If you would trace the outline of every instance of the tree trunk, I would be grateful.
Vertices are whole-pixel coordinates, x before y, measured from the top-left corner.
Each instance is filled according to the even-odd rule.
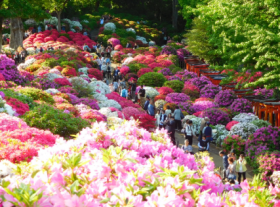
[[[98,12],[100,3],[100,0],[96,0],[94,10],[96,12]]]
[[[58,29],[57,27],[59,33],[60,31],[61,33],[61,15],[62,11],[58,11],[57,13],[58,23]]]
[[[0,17],[0,54],[2,50],[2,27],[3,19],[4,18]]]
[[[10,42],[10,48],[16,49],[20,46],[23,47],[23,43],[24,29],[23,24],[21,18],[11,18],[11,24],[10,31],[11,35]]]
[[[178,0],[172,0],[172,27],[175,29],[177,29],[178,11]]]

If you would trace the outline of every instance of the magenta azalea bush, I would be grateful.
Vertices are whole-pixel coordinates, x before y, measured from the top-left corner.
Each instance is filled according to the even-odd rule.
[[[169,68],[164,68],[158,71],[158,72],[163,74],[164,76],[168,76],[172,75],[172,73]]]
[[[217,104],[211,101],[198,101],[194,103],[192,108],[194,111],[195,112],[203,111],[210,108],[217,108],[218,106]]]
[[[254,95],[257,95],[262,96],[267,99],[272,98],[274,93],[274,89],[258,88],[260,89],[255,89],[254,91]]]
[[[234,113],[251,113],[252,111],[252,104],[249,100],[242,98],[238,98],[237,100],[236,98],[230,106],[230,110]]]
[[[200,90],[205,86],[208,84],[212,84],[212,82],[205,76],[201,76],[203,77],[199,77],[193,78],[187,81],[194,85],[198,87]]]
[[[227,107],[231,105],[237,97],[236,96],[234,92],[235,91],[229,90],[221,90],[215,97],[215,102],[221,107]]]
[[[192,105],[193,105],[191,101],[185,101],[187,102],[182,102],[178,104],[178,105],[181,110],[181,111],[185,111],[189,114],[193,114],[195,112]]]
[[[211,83],[212,84],[208,84],[203,87],[200,91],[200,97],[211,98],[211,99],[215,98],[216,94],[220,93],[219,92],[219,86],[217,86]]]
[[[190,100],[190,97],[187,95],[183,93],[170,93],[166,96],[165,100],[166,102],[178,104]]]
[[[183,80],[186,81],[188,81],[190,79],[197,78],[198,77],[196,73],[187,71],[187,70],[183,71],[179,71],[175,74],[180,75],[181,75]]]
[[[230,120],[228,113],[225,112],[219,109],[215,108],[209,108],[201,112],[199,116],[203,118],[208,117],[210,119],[210,123],[213,125],[215,125],[219,124],[226,125]]]

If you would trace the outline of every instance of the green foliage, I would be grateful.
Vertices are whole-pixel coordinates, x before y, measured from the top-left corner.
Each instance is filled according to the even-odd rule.
[[[172,88],[175,92],[180,93],[182,90],[184,86],[184,83],[182,81],[176,80],[170,80],[172,81],[167,81],[164,83],[164,87],[165,86]]]
[[[6,98],[7,97],[13,98],[17,99],[22,102],[28,104],[30,109],[34,108],[36,104],[30,96],[23,95],[16,92],[10,89],[0,89],[0,91],[4,92]]]
[[[75,135],[76,134],[84,128],[90,125],[87,121],[80,118],[73,118],[71,114],[64,113],[62,110],[56,109],[50,106],[46,105],[39,105],[32,110],[27,112],[24,116],[23,119],[29,126],[39,128],[39,129],[50,130],[52,133],[57,134],[65,138],[70,138],[71,135]]]
[[[259,120],[255,120],[251,122],[253,124],[257,126],[258,128],[267,127],[271,125],[269,122],[261,119],[257,119]]]
[[[246,141],[239,136],[235,135],[231,136],[232,135],[228,135],[224,140],[222,146],[221,146],[224,151],[226,151],[226,153],[229,153],[233,148],[235,151],[235,153],[238,158],[242,152],[244,155],[245,149],[245,145]]]
[[[179,60],[177,55],[169,55],[168,59],[176,66],[179,67]]]
[[[150,72],[148,73],[147,73],[143,75],[138,79],[137,83],[138,85],[142,85],[154,87],[161,87],[164,83],[166,80],[166,78],[162,75],[164,74],[154,72]]]
[[[136,75],[138,71],[142,68],[148,68],[148,66],[144,64],[138,63],[131,63],[127,65],[129,67],[130,71],[130,73],[135,73]]]
[[[33,99],[34,100],[38,100],[43,101],[50,104],[54,104],[55,102],[52,96],[46,92],[36,88],[21,88],[23,89],[19,89],[19,92]]]
[[[44,66],[52,68],[58,65],[59,65],[59,63],[56,59],[52,58],[48,58],[50,59],[46,59],[45,62],[42,63],[41,66]]]
[[[88,86],[88,84],[86,84],[79,78],[71,80],[72,85],[74,89],[78,92],[78,97],[88,97],[90,96],[92,91]]]
[[[172,64],[171,66],[169,67],[172,73],[175,74],[180,71],[182,71],[182,68],[178,67],[174,65],[175,66],[175,67],[170,67],[172,66],[173,66]]]

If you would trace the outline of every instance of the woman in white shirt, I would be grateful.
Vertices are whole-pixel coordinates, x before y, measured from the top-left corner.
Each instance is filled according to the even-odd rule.
[[[189,120],[186,122],[185,133],[185,139],[189,141],[189,145],[192,145],[193,140],[193,136],[195,136],[195,134],[192,126],[192,122],[193,121]]]

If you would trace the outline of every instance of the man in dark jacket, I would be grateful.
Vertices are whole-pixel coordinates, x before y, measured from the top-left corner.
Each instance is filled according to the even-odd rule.
[[[141,85],[141,87],[139,91],[138,91],[140,102],[141,107],[145,106],[144,105],[144,102],[145,98],[144,100],[145,96],[145,88],[144,90],[143,85]]]
[[[228,158],[225,152],[224,151],[220,151],[219,154],[223,159],[223,178],[224,180],[227,176],[226,175],[226,170],[227,170],[229,165],[228,160]]]
[[[144,110],[147,111],[148,109],[149,104],[150,102],[150,98],[148,97],[146,97],[146,101],[144,105]]]
[[[170,136],[171,140],[171,142],[175,145],[176,145],[175,136],[175,130],[176,126],[174,118],[174,116],[172,115],[170,120],[168,122],[167,120],[166,127],[167,131]]]

